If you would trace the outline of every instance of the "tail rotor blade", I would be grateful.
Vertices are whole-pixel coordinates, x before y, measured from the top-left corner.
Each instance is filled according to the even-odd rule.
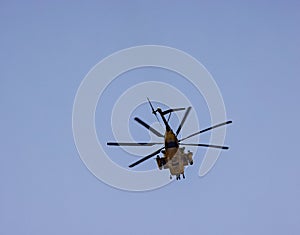
[[[158,119],[159,124],[160,122],[157,115],[156,111],[155,111],[153,106],[152,105],[152,104],[147,96],[147,99],[150,105],[152,112],[156,117],[157,121]]]
[[[185,110],[185,108],[176,108],[172,109],[169,109],[161,113],[164,115],[168,114],[169,113],[178,111]]]
[[[152,105],[152,104],[147,96],[147,99],[149,103],[152,110],[152,113],[155,114],[156,113],[153,106]]]
[[[185,122],[186,119],[191,109],[191,107],[188,107],[185,114],[184,115],[184,116],[176,132],[176,137],[180,132],[182,127]]]

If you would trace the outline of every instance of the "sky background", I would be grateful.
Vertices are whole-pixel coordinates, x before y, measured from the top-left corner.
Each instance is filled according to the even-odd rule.
[[[164,234],[300,234],[300,191],[299,122],[300,31],[300,3],[296,1],[147,1],[90,1],[86,3],[75,1],[0,1],[0,75],[1,139],[0,166],[0,234]],[[185,51],[201,62],[213,76],[221,90],[226,107],[228,118],[235,122],[227,129],[226,143],[232,149],[222,153],[214,168],[203,178],[198,177],[198,170],[205,150],[198,150],[194,165],[186,170],[187,179],[172,183],[163,188],[147,192],[137,193],[118,190],[103,183],[90,173],[81,160],[75,146],[72,131],[72,108],[77,89],[87,72],[103,58],[121,49],[144,44],[155,44],[173,47]],[[199,111],[204,113],[202,127],[210,125],[207,110],[200,101]],[[145,69],[132,74],[154,74],[158,72]],[[145,119],[155,121],[149,112],[142,113]],[[165,81],[173,75],[169,73],[160,79]],[[124,155],[124,164],[133,160]],[[102,131],[109,136],[110,127]],[[116,97],[112,87],[112,97]],[[151,162],[144,167],[151,167]]]

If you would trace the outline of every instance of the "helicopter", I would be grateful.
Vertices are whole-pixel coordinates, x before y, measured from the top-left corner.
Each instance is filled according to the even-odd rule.
[[[154,152],[129,165],[129,168],[135,167],[137,165],[157,155],[156,160],[157,165],[160,170],[165,169],[169,169],[170,173],[170,179],[172,179],[172,176],[176,176],[176,180],[181,180],[181,174],[183,178],[185,178],[184,171],[185,166],[189,165],[193,165],[192,152],[188,151],[186,154],[184,151],[186,147],[178,147],[181,146],[197,146],[221,149],[226,150],[230,148],[227,146],[222,146],[209,144],[193,143],[183,143],[182,141],[186,140],[192,137],[203,133],[219,127],[227,125],[232,123],[232,121],[228,121],[214,125],[205,129],[196,132],[184,138],[178,139],[177,137],[181,130],[191,110],[191,107],[185,108],[178,108],[168,109],[164,111],[160,108],[155,109],[148,97],[147,99],[149,104],[151,108],[152,112],[156,117],[159,123],[160,121],[157,114],[159,114],[165,126],[165,133],[164,135],[137,117],[134,118],[134,120],[143,126],[154,134],[159,137],[164,138],[164,142],[141,142],[137,143],[127,142],[107,142],[107,146],[145,146],[164,145]],[[186,111],[175,133],[171,128],[169,124],[170,117],[173,112],[181,111],[186,109]],[[159,157],[159,153],[163,153],[163,157]],[[167,119],[166,119],[165,115],[169,115]]]

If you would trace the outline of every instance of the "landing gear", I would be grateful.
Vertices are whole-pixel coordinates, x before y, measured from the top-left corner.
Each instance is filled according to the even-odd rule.
[[[163,166],[162,162],[162,159],[158,156],[160,155],[157,155],[156,160],[157,164],[159,169],[162,170],[162,164]]]
[[[192,165],[193,165],[193,160],[192,156],[193,156],[192,152],[188,151],[187,158],[188,156],[189,164]]]
[[[160,169],[161,171],[164,166],[165,164],[166,166],[167,161],[165,157],[160,158],[159,155],[157,155],[156,160],[159,170]]]
[[[176,180],[180,180],[181,178],[180,174],[176,175]],[[184,173],[181,173],[183,178],[184,180],[185,178],[185,177]],[[171,176],[170,177],[171,179]]]

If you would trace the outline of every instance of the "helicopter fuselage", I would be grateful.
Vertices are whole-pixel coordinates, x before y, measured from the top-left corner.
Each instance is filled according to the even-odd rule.
[[[164,154],[167,162],[168,161],[172,159],[172,158],[176,153],[179,147],[178,140],[176,136],[170,127],[168,121],[166,120],[162,111],[159,107],[157,110],[157,111],[160,115],[165,125],[166,130],[164,138],[165,140],[165,152]]]
[[[169,130],[165,132],[165,156],[167,161],[172,159],[172,158],[176,153],[179,147],[178,140],[176,136],[175,135],[172,130]]]
[[[185,178],[184,173],[184,167],[189,164],[193,165],[192,155],[191,151],[187,154],[184,153],[184,148],[179,149],[179,142],[176,135],[174,133],[169,125],[167,120],[166,120],[162,111],[159,107],[156,111],[160,114],[163,121],[165,125],[166,130],[164,138],[165,142],[164,141],[165,149],[162,153],[164,154],[164,158],[157,157],[156,159],[159,169],[163,169],[162,168],[171,170],[170,171],[170,178],[172,178],[172,174],[174,177],[175,175],[177,180],[180,179],[180,175],[182,175],[184,179]]]

